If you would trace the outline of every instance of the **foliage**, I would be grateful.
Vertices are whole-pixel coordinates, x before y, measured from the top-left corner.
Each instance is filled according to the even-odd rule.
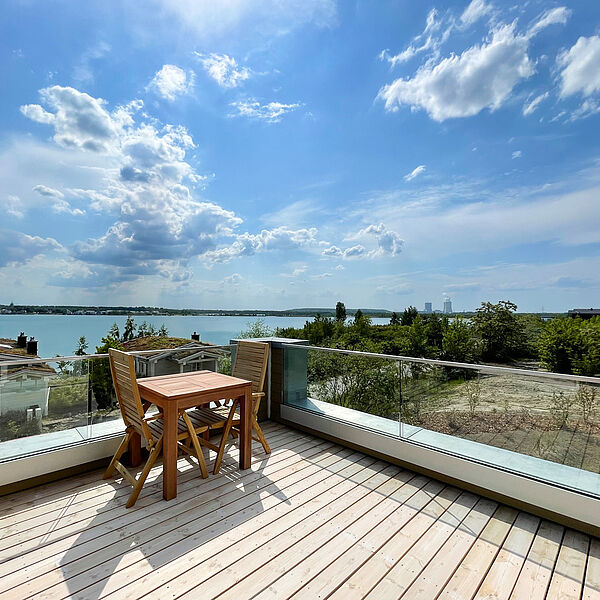
[[[335,312],[336,310],[335,318],[337,322],[345,322],[345,321],[347,317],[347,313],[346,308],[343,302],[339,301],[338,301],[336,305]]]
[[[401,320],[401,324],[406,326],[410,326],[415,320],[419,315],[418,311],[415,306],[410,306],[405,309],[402,315]]]
[[[60,376],[52,380],[49,389],[49,393],[48,412],[49,416],[60,417],[70,416],[75,413],[86,413],[88,408],[88,379],[86,375]]]
[[[399,382],[397,365],[394,361],[369,357],[320,352],[316,351],[308,354],[308,378],[309,392],[311,396],[323,401],[367,413],[389,418],[397,419],[399,406],[398,398]]]
[[[4,412],[0,417],[0,442],[35,435],[40,433],[40,422],[36,419],[28,421],[25,411],[19,411],[14,410]]]
[[[248,322],[244,331],[240,332],[238,337],[242,339],[257,338],[269,337],[273,335],[273,330],[267,326],[264,319],[258,319],[253,322]]]
[[[493,361],[506,362],[523,355],[526,344],[524,327],[515,314],[517,306],[509,301],[499,301],[496,305],[489,302],[483,302],[472,319],[474,330],[481,341],[482,358],[486,361]]]
[[[540,360],[551,371],[561,373],[574,373],[582,375],[593,376],[600,374],[600,317],[595,317],[586,321],[570,318],[554,319],[545,324],[544,329],[538,340],[538,348]]]
[[[591,421],[595,413],[597,400],[596,395],[597,388],[595,386],[580,384],[575,395],[575,402],[581,409],[583,420],[587,423]]]
[[[571,400],[563,391],[558,392],[553,392],[551,401],[550,402],[550,407],[552,418],[558,428],[562,428],[567,422],[569,416]]]
[[[133,317],[128,316],[125,324],[123,334],[121,340],[124,342],[134,339],[135,335],[136,326]]]
[[[442,346],[442,356],[445,360],[468,363],[476,362],[478,356],[478,349],[477,344],[473,337],[470,326],[460,317],[456,317],[448,326],[443,333]]]
[[[91,362],[90,384],[96,404],[98,409],[105,410],[113,408],[116,404],[116,397],[112,381],[112,377],[110,369],[110,364],[108,359],[98,359]],[[102,339],[103,344],[96,347],[96,353],[107,353],[109,348],[124,349],[119,340],[108,335]]]
[[[401,319],[397,312],[392,312],[390,319],[390,325],[400,325],[401,323]]]

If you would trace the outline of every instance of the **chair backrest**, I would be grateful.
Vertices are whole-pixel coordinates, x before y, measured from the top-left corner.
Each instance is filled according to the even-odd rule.
[[[137,384],[134,362],[133,356],[125,352],[111,348],[108,349],[112,377],[115,390],[124,422],[127,427],[133,426],[138,433],[142,434],[151,445],[154,442],[148,426],[144,419],[144,411]]]
[[[236,355],[232,373],[233,376],[252,381],[252,393],[258,393],[264,391],[269,352],[269,344],[260,342],[246,341],[238,341],[236,348]]]

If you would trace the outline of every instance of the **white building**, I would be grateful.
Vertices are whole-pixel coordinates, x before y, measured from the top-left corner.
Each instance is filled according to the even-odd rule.
[[[443,308],[443,313],[445,314],[449,314],[453,313],[452,302],[449,297],[444,299]]]

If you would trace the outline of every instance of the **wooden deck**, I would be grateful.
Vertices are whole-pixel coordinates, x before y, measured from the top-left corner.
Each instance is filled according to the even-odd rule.
[[[180,458],[179,496],[168,503],[161,498],[160,468],[152,472],[134,508],[124,509],[130,488],[118,481],[102,481],[100,470],[0,498],[0,600],[42,599],[225,598],[333,598],[345,600],[357,598],[458,599],[484,598],[539,599],[600,599],[600,539],[596,539],[317,438],[271,423],[263,428],[274,452],[267,458],[255,443],[252,470],[239,473],[234,449],[225,460],[220,474],[202,481],[197,467]]]

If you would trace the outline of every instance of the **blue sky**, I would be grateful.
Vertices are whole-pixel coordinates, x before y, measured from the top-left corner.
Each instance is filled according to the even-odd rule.
[[[430,301],[438,308],[450,296],[456,309],[473,309],[483,300],[511,299],[527,312],[597,305],[600,279],[600,3],[531,1],[520,3],[480,0],[452,2],[293,0],[244,1],[156,0],[149,2],[10,2],[4,4],[0,38],[2,93],[0,97],[0,302],[241,308],[345,305],[397,309]]]

